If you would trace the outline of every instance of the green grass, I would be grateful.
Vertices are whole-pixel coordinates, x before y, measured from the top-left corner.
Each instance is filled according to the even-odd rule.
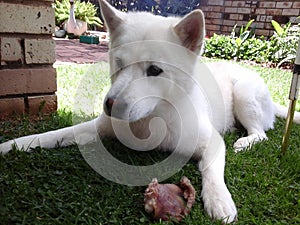
[[[57,81],[58,89],[57,93],[59,110],[62,110],[72,112],[76,114],[91,115],[99,115],[102,111],[102,105],[103,99],[109,88],[110,81],[108,73],[109,73],[109,68],[108,64],[104,62],[101,62],[96,64],[71,65],[59,66],[57,68]]]
[[[0,224],[94,224],[163,224],[153,221],[143,208],[143,194],[146,187],[129,187],[110,182],[102,177],[90,168],[84,160],[76,146],[50,150],[37,148],[33,154],[13,151],[5,156],[0,156]],[[251,150],[235,154],[232,147],[234,142],[242,133],[226,134],[225,139],[227,146],[227,161],[225,175],[227,184],[237,205],[239,216],[239,224],[300,224],[300,126],[294,124],[287,153],[283,160],[279,158],[282,137],[285,121],[278,119],[274,130],[268,131],[269,141],[255,145]],[[106,76],[96,77],[96,73],[100,71],[106,74],[108,70],[107,64],[93,66],[89,65],[63,66],[58,66],[58,84],[59,112],[48,117],[37,118],[33,121],[25,117],[16,117],[13,121],[0,121],[0,142],[15,137],[59,128],[72,124],[72,112],[75,107],[73,100],[81,80],[87,85],[87,89],[101,98],[106,90],[109,82]],[[185,218],[182,224],[199,224],[204,225],[221,223],[211,221],[205,213],[200,196],[201,188],[201,176],[197,170],[194,162],[190,162],[180,171],[165,182],[177,182],[183,174],[190,178],[198,194],[190,215]],[[275,100],[286,105],[289,86],[290,73],[278,70],[250,67],[261,72],[269,87]],[[150,164],[167,156],[153,152],[137,154],[122,146],[119,142],[106,139],[104,143],[114,156],[126,162],[136,161]],[[87,111],[97,115],[101,110],[101,103],[96,102],[94,107]],[[91,82],[87,76],[95,76],[96,81]]]

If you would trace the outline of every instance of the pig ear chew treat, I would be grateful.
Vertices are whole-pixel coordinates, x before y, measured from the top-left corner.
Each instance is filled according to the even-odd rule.
[[[195,201],[195,190],[188,178],[183,176],[178,184],[159,184],[157,179],[155,177],[151,182],[145,192],[144,205],[145,203],[145,209],[148,213],[152,214],[155,219],[161,219],[165,221],[172,220],[179,221],[190,212],[191,208]]]

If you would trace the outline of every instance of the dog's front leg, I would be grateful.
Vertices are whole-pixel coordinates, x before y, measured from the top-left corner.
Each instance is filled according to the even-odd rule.
[[[14,145],[18,150],[29,151],[33,148],[39,147],[44,148],[51,148],[68,146],[73,144],[84,145],[93,142],[98,139],[98,135],[102,136],[112,136],[113,134],[111,125],[110,118],[102,114],[101,116],[93,120],[72,126],[56,130],[38,134],[35,134],[18,138],[0,144],[0,153],[5,154],[11,150]]]
[[[210,139],[209,143],[206,148],[199,163],[199,169],[202,174],[202,196],[204,204],[204,208],[211,218],[219,220],[222,220],[223,223],[231,223],[237,219],[237,211],[235,205],[233,201],[230,193],[227,188],[225,184],[224,177],[225,155],[225,146],[224,142],[222,138],[217,131],[213,131],[213,134]]]

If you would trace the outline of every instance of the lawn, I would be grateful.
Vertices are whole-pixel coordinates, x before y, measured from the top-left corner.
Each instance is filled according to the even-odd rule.
[[[130,187],[110,182],[95,172],[84,160],[76,145],[66,148],[49,150],[45,149],[37,149],[31,154],[14,151],[4,156],[0,156],[0,224],[94,224],[164,224],[152,220],[143,207],[143,194],[146,187]],[[238,208],[239,218],[238,224],[290,224],[300,224],[300,125],[293,125],[288,152],[282,160],[279,156],[285,121],[279,119],[275,125],[275,129],[268,131],[269,140],[256,145],[250,150],[235,154],[232,147],[234,141],[244,133],[226,134],[225,139],[227,146],[226,182]],[[0,121],[0,142],[4,141],[10,138],[59,128],[72,124],[72,112],[84,115],[89,114],[93,117],[101,112],[101,101],[109,86],[108,71],[108,65],[104,63],[93,65],[60,66],[57,68],[58,76],[58,88],[59,112],[47,117],[42,116],[31,121],[25,116],[21,118],[16,116],[13,121]],[[210,220],[203,210],[203,205],[200,197],[201,187],[201,177],[192,160],[180,171],[164,182],[177,182],[183,174],[188,177],[194,185],[198,194],[190,215],[183,220],[182,224],[221,224]],[[287,96],[289,91],[291,72],[274,69],[268,69],[257,66],[250,67],[260,72],[270,89],[274,100],[282,104],[288,105]],[[158,154],[154,151],[137,154],[122,146],[119,142],[106,139],[104,143],[114,156],[125,162],[151,163],[162,160],[166,155]],[[91,101],[91,106],[83,105],[85,101]]]

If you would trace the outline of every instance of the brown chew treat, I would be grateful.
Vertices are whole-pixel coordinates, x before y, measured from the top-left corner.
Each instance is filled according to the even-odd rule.
[[[191,208],[195,201],[195,190],[192,185],[189,179],[183,176],[178,184],[159,184],[156,178],[152,180],[145,192],[145,196],[144,201],[145,205],[145,209],[147,212],[153,214],[154,219],[161,219],[165,221],[172,220],[179,221],[190,212]]]

